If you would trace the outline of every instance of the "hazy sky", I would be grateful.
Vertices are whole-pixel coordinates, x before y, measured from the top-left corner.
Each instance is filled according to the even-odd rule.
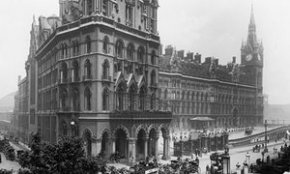
[[[270,103],[279,104],[283,104],[290,103],[290,9],[290,0],[177,0],[159,0],[159,31],[163,45],[173,44],[178,49],[201,53],[203,57],[212,56],[219,58],[221,63],[226,63],[231,60],[232,55],[240,58],[240,52],[241,42],[246,39],[248,26],[250,18],[251,3],[253,2],[258,39],[263,40],[264,50],[264,93],[268,94]],[[47,16],[53,14],[58,14],[58,0],[10,0],[1,2],[0,11],[0,19],[1,23],[0,32],[0,78],[1,82],[0,91],[0,97],[17,90],[17,75],[24,77],[25,73],[24,64],[27,58],[29,48],[30,30],[34,13],[37,17],[41,15]]]

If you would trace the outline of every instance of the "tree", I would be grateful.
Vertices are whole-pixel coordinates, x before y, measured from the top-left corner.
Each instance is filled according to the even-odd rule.
[[[97,172],[99,169],[97,161],[92,159],[87,159],[84,152],[83,147],[83,143],[82,139],[78,138],[69,138],[67,137],[61,138],[58,144],[50,144],[41,142],[40,136],[38,133],[32,136],[32,141],[30,146],[32,151],[27,151],[23,153],[20,157],[19,163],[23,168],[27,168],[34,174],[40,174],[38,173],[47,174],[80,174],[90,172]]]

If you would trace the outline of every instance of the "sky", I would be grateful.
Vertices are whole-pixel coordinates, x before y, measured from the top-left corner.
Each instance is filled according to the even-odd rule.
[[[162,44],[164,46],[171,44],[178,50],[192,51],[202,54],[203,58],[211,56],[219,58],[221,64],[225,64],[230,61],[233,56],[240,58],[240,50],[242,41],[246,41],[248,25],[250,20],[251,3],[253,3],[258,39],[263,42],[264,50],[264,73],[263,77],[264,93],[268,95],[270,104],[290,104],[290,9],[290,0],[177,0],[159,0],[160,7],[158,13],[158,29]],[[10,0],[1,2],[0,11],[0,23],[1,21],[0,34],[0,97],[17,90],[17,83],[18,75],[25,76],[25,62],[28,56],[31,24],[33,20],[33,14],[37,19],[40,15],[47,16],[59,13],[58,4],[58,0]]]

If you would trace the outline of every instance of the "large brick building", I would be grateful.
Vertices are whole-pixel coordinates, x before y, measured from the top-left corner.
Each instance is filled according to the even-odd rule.
[[[214,132],[218,129],[255,126],[263,123],[263,94],[262,81],[263,59],[263,45],[257,41],[256,32],[256,26],[254,20],[254,15],[252,10],[248,33],[247,42],[242,44],[241,51],[241,64],[237,63],[236,57],[233,57],[231,63],[222,66],[217,58],[207,57],[203,63],[201,54],[190,52],[185,55],[183,50],[177,51],[171,46],[167,46],[164,53],[160,58],[159,85],[160,89],[159,94],[160,102],[159,109],[165,111],[171,111],[174,118],[172,124],[173,130],[182,131],[194,129],[199,130],[208,129]]]
[[[170,112],[157,111],[158,74],[159,74],[158,60],[160,40],[157,31],[157,18],[158,0],[84,0],[79,2],[67,0],[60,0],[60,17],[53,16],[49,17],[40,17],[38,23],[34,21],[32,25],[30,54],[26,64],[27,76],[25,82],[28,96],[26,109],[27,113],[28,133],[40,131],[43,141],[56,142],[58,137],[68,135],[84,137],[87,155],[95,155],[102,153],[105,157],[117,151],[124,157],[133,161],[144,158],[148,155],[157,155],[161,150],[165,158],[168,158],[169,146],[169,127],[172,117]],[[158,149],[158,144],[163,144],[163,149]],[[27,140],[30,134],[26,134]]]

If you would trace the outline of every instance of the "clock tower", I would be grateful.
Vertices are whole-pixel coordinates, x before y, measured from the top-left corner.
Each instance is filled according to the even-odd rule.
[[[254,17],[253,9],[253,5],[252,4],[251,10],[250,25],[249,23],[248,30],[248,34],[246,43],[243,43],[241,49],[241,66],[243,70],[243,74],[245,75],[248,84],[255,87],[255,93],[254,91],[255,97],[254,108],[254,119],[257,124],[262,124],[263,122],[263,57],[263,47],[262,42],[258,42],[256,34],[256,27]]]
[[[250,23],[248,27],[248,34],[246,43],[242,43],[241,52],[241,66],[242,64],[245,71],[244,72],[249,78],[251,84],[259,88],[262,88],[263,60],[263,46],[261,42],[258,42],[256,34],[256,27],[255,23],[253,10],[253,6],[252,5],[251,12]]]

